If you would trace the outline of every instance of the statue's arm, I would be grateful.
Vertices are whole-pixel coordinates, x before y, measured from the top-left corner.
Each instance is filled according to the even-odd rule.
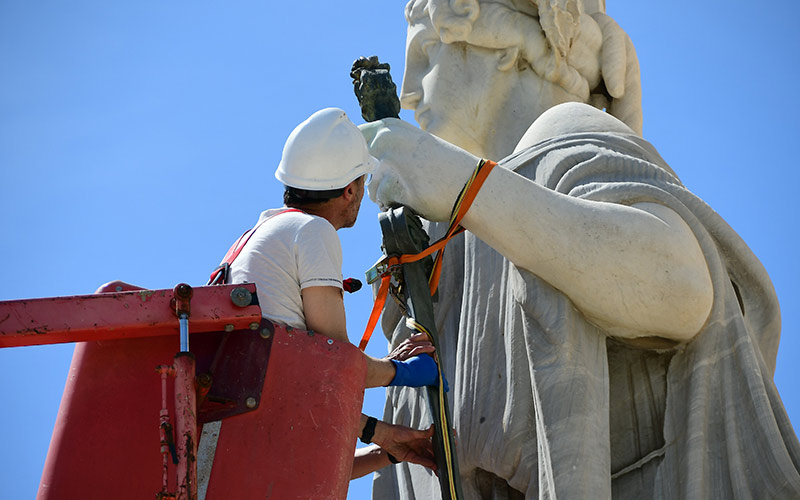
[[[690,339],[700,330],[710,311],[713,294],[710,276],[704,256],[690,228],[674,211],[661,205],[646,202],[629,206],[578,199],[547,189],[510,170],[497,167],[488,178],[462,223],[467,229],[499,251],[517,266],[531,271],[565,293],[588,318],[618,336],[659,336],[680,341]],[[382,161],[369,186],[370,198],[384,205],[398,203],[410,206],[426,218],[439,221],[447,219],[454,200],[478,161],[477,157],[399,120],[387,120],[362,126],[371,152]]]

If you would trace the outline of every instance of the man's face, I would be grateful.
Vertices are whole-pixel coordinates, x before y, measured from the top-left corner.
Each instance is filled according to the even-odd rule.
[[[486,112],[492,105],[490,99],[498,73],[495,51],[472,46],[462,42],[444,45],[430,23],[430,19],[426,15],[423,20],[416,21],[408,27],[405,70],[401,92],[402,108],[415,110],[415,117],[421,128],[447,141],[473,152],[482,148],[485,132],[490,129],[491,114]]]
[[[356,190],[356,195],[346,207],[345,221],[344,228],[353,227],[356,222],[364,192],[365,177],[363,175],[360,179],[355,181],[354,186]]]

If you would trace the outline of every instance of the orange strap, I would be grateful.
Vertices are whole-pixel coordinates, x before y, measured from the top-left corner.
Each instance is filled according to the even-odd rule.
[[[381,278],[381,283],[374,304],[373,309],[370,315],[366,328],[359,345],[360,350],[364,351],[380,316],[387,298],[389,286],[391,281],[391,276],[388,274]]]
[[[430,293],[432,297],[436,292],[440,278],[444,249],[448,242],[455,236],[465,230],[459,225],[489,174],[497,164],[489,160],[481,160],[459,195],[453,209],[450,220],[450,225],[444,237],[440,239],[419,253],[415,254],[405,254],[398,256],[388,256],[383,262],[390,268],[404,264],[418,261],[438,251],[429,280]],[[385,304],[392,275],[388,272],[381,279],[381,283],[366,328],[359,345],[360,350],[364,351],[382,312]]]

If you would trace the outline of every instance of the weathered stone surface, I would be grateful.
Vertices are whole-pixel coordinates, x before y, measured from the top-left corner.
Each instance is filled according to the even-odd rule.
[[[440,355],[447,359],[464,488],[467,498],[800,498],[800,447],[772,382],[781,319],[770,278],[747,246],[713,210],[686,189],[652,146],[642,138],[638,63],[629,38],[596,4],[585,12],[577,2],[463,2],[455,9],[445,0],[412,1],[407,8],[410,25],[401,103],[414,111],[422,130],[395,120],[361,126],[373,153],[383,161],[370,186],[370,197],[383,205],[403,203],[434,222],[446,220],[454,199],[480,156],[502,161],[489,178],[463,223],[470,232],[449,246],[439,290],[436,325],[443,336]],[[405,464],[378,474],[373,498],[437,498],[438,483],[430,472]],[[427,407],[415,389],[389,389],[385,417],[420,428],[428,424]],[[395,343],[409,334],[390,309],[383,320],[387,336]],[[431,222],[432,239],[443,231],[443,224]],[[578,100],[608,110],[608,114],[583,104],[560,104]],[[600,71],[602,53],[612,55]]]

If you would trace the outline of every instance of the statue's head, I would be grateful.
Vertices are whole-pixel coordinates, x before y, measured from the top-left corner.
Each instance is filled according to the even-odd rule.
[[[470,141],[470,135],[481,136],[484,131],[467,130],[498,119],[492,113],[509,112],[503,100],[512,96],[514,88],[524,87],[525,100],[516,105],[531,109],[535,116],[552,106],[565,101],[587,101],[591,83],[569,64],[567,58],[573,40],[577,37],[583,10],[581,0],[539,0],[540,7],[532,0],[411,0],[405,8],[409,27],[406,51],[406,65],[401,98],[403,108],[415,110],[417,120],[422,128],[476,153],[476,149],[465,143]]]

